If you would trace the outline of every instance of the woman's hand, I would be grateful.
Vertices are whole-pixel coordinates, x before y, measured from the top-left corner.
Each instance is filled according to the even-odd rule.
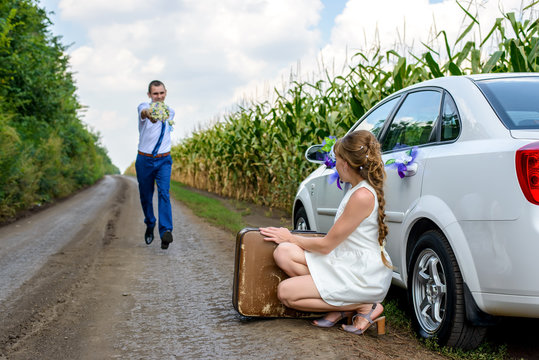
[[[264,240],[268,241],[272,241],[278,244],[285,242],[289,242],[293,239],[293,235],[291,233],[288,229],[282,227],[278,228],[274,227],[267,227],[265,228],[260,228],[260,233],[264,236]]]

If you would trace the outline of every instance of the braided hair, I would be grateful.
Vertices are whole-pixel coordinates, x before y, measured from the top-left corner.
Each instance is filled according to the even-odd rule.
[[[379,228],[378,241],[381,248],[381,255],[384,265],[392,269],[392,266],[385,256],[383,250],[385,239],[388,233],[388,228],[385,222],[385,201],[383,187],[386,175],[381,155],[381,148],[379,143],[375,137],[371,132],[364,130],[359,130],[348,134],[336,142],[334,148],[334,152],[345,161],[349,164],[349,166],[370,184],[376,192],[378,200],[378,224]]]

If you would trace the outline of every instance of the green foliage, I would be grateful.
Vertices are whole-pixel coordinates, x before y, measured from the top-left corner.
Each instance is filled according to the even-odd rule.
[[[500,344],[495,345],[487,342],[480,345],[477,349],[465,351],[461,349],[441,346],[436,342],[436,339],[418,339],[429,349],[450,359],[487,360],[502,360],[507,358],[507,349],[506,345]],[[384,309],[384,313],[391,328],[395,329],[412,337],[416,336],[412,329],[410,315],[406,313],[407,306],[406,293],[403,289],[392,287],[383,303]]]
[[[500,360],[507,359],[507,349],[505,345],[486,343],[481,344],[479,347],[473,350],[467,351],[457,348],[441,346],[436,342],[436,339],[428,339],[426,340],[422,340],[429,349],[443,355],[449,359],[460,360]]]
[[[309,145],[322,142],[323,137],[331,135],[341,137],[369,109],[386,96],[407,86],[426,80],[443,76],[493,72],[537,71],[539,59],[538,20],[518,20],[525,17],[509,13],[498,19],[482,43],[465,40],[471,31],[480,25],[475,16],[466,8],[457,2],[465,14],[464,29],[453,46],[449,45],[445,30],[436,34],[442,42],[446,54],[442,56],[425,44],[427,51],[419,56],[413,54],[403,55],[392,49],[384,53],[379,48],[370,54],[358,53],[352,59],[357,62],[347,70],[346,74],[332,78],[328,75],[313,84],[306,82],[294,82],[283,94],[275,90],[277,100],[273,103],[255,103],[240,107],[212,127],[195,133],[172,149],[175,165],[172,175],[185,184],[227,196],[289,211],[299,182],[313,170],[315,166],[304,161],[304,154]],[[497,48],[489,55],[485,55],[487,40],[498,39]],[[510,38],[504,26],[509,26],[515,35]],[[523,9],[532,12],[534,2]]]
[[[211,223],[227,230],[234,234],[246,226],[242,219],[242,214],[240,213],[231,211],[223,205],[219,200],[207,197],[188,190],[184,185],[176,181],[171,181],[171,192],[176,199],[186,204],[194,213],[196,215],[205,219]]]
[[[82,109],[75,94],[76,88],[68,67],[68,58],[64,55],[65,49],[57,37],[53,37],[47,29],[50,24],[45,12],[32,0],[2,0],[0,4],[0,167],[2,174],[0,181],[0,221],[13,215],[18,211],[68,194],[79,188],[93,183],[107,173],[119,173],[118,169],[111,163],[106,152],[99,144],[99,138],[85,127],[78,118],[78,111]]]
[[[392,327],[399,328],[397,329],[403,330],[411,334],[412,333],[412,329],[410,317],[402,310],[405,307],[401,304],[395,299],[386,299],[383,304],[384,308],[384,312],[386,317],[390,323]]]

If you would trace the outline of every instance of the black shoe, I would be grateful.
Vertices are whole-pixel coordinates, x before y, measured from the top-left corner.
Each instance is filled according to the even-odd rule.
[[[168,249],[170,243],[173,242],[173,238],[171,232],[172,231],[167,231],[162,235],[161,240],[161,249]]]
[[[145,242],[148,246],[149,245],[153,242],[154,238],[154,227],[150,227],[148,226],[145,233]]]

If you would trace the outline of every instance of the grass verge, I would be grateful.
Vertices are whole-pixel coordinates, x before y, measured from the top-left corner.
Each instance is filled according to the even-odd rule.
[[[223,205],[219,200],[207,197],[189,190],[182,183],[175,181],[171,181],[171,192],[175,199],[183,203],[192,210],[195,215],[205,219],[212,224],[222,228],[234,234],[247,226],[242,218],[242,214],[232,211]]]

